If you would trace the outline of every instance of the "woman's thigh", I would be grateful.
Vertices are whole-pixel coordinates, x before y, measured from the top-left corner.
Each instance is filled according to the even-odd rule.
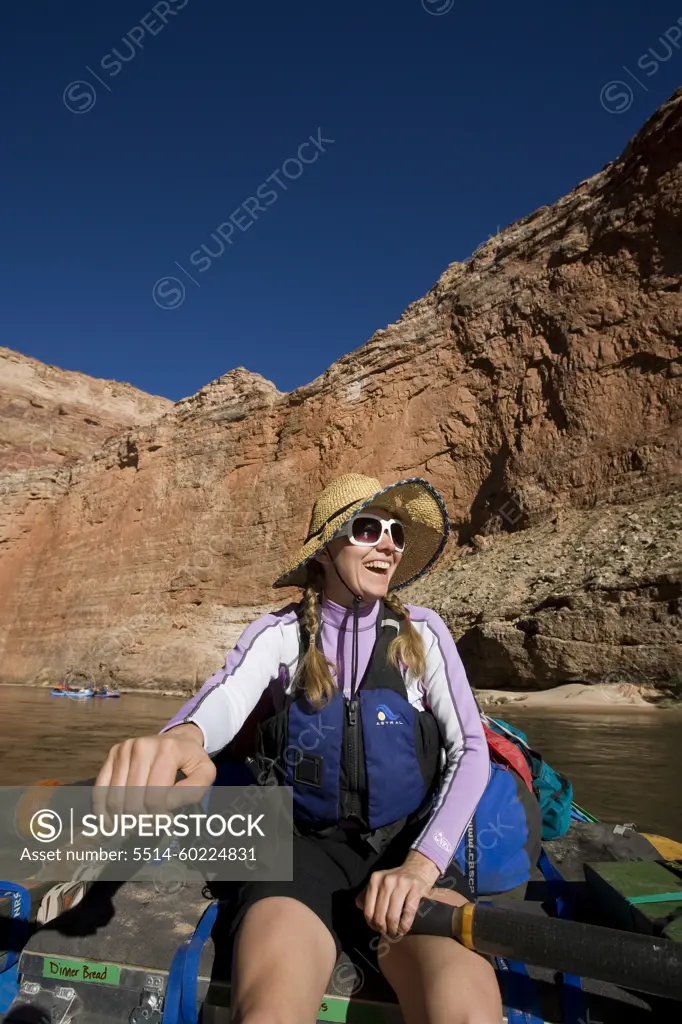
[[[285,1024],[314,1024],[337,956],[336,941],[320,917],[301,901],[289,897],[273,896],[259,900],[248,908],[244,914],[236,936],[233,960],[232,1011],[235,1022],[267,1020]]]
[[[380,970],[397,995],[406,1024],[498,1024],[504,1019],[499,988],[493,968],[487,960],[452,939],[440,936],[408,935],[394,942],[385,940],[378,946],[378,962]],[[465,900],[459,894],[436,888],[430,894],[430,898],[458,906]]]
[[[340,903],[352,902],[353,884],[362,864],[349,848],[315,839],[295,837],[293,856],[294,878],[289,881],[255,881],[240,886],[230,909],[229,931],[231,935],[234,1002],[238,1011],[237,1020],[271,1016],[274,1021],[314,1021],[341,947],[341,942],[336,930]]]

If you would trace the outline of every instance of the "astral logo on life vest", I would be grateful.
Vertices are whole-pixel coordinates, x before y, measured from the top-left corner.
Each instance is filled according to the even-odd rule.
[[[402,718],[394,713],[386,704],[380,704],[377,708],[377,724],[382,726],[391,725],[403,725],[405,724]]]

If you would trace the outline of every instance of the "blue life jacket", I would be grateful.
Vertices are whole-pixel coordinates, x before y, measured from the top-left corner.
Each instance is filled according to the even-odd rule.
[[[276,782],[293,788],[294,825],[300,830],[321,831],[337,825],[340,819],[354,819],[363,834],[381,834],[381,846],[408,821],[418,819],[430,806],[440,778],[441,744],[439,729],[431,710],[419,710],[410,704],[403,676],[387,659],[388,646],[402,628],[402,621],[382,603],[377,618],[377,638],[364,676],[349,699],[339,689],[320,709],[313,706],[301,689],[286,696],[283,709],[259,725],[256,764],[261,784]],[[308,640],[302,625],[301,655]]]
[[[294,831],[322,834],[334,831],[341,819],[355,819],[362,836],[379,852],[407,824],[416,823],[429,814],[442,779],[443,747],[437,722],[429,708],[421,712],[410,704],[402,675],[387,659],[389,643],[402,627],[402,621],[382,604],[377,619],[377,637],[365,675],[349,699],[339,689],[324,706],[315,709],[301,690],[286,695],[283,709],[265,718],[259,726],[254,770],[261,784],[280,784],[293,788]],[[454,874],[466,893],[479,896],[509,891],[528,881],[540,853],[541,812],[537,799],[516,771],[491,761],[490,779],[467,830],[454,853],[448,873]],[[301,656],[308,639],[302,626]]]

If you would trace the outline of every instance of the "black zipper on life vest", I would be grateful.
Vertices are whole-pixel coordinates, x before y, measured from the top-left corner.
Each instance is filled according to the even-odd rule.
[[[358,620],[360,597],[356,595],[353,604],[353,627],[351,665],[351,688],[350,699],[345,698],[347,717],[346,767],[348,787],[348,796],[347,815],[362,819],[362,805],[359,791],[360,779],[360,750],[358,733],[359,725],[359,701],[356,696],[358,661]]]
[[[346,766],[348,781],[349,799],[347,811],[347,817],[353,816],[362,817],[362,810],[359,789],[359,775],[360,771],[359,758],[360,753],[358,740],[359,718],[359,701],[353,697],[350,700],[346,699],[347,721],[347,749]]]

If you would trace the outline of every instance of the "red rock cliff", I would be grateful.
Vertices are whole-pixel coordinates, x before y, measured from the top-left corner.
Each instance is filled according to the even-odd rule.
[[[269,590],[287,550],[301,541],[313,495],[330,477],[354,468],[389,479],[419,474],[428,476],[445,497],[461,543],[497,524],[504,529],[540,531],[560,511],[586,516],[588,509],[673,501],[682,484],[682,89],[652,117],[619,158],[560,201],[503,230],[465,263],[451,265],[426,297],[410,305],[400,320],[339,361],[313,382],[287,395],[245,369],[233,371],[172,408],[165,416],[119,433],[75,465],[31,470],[21,481],[9,474],[1,523],[0,679],[33,681],[81,666],[93,677],[140,685],[195,685],[220,664],[245,615],[280,597]],[[564,681],[572,672],[549,658],[488,658],[491,647],[473,646],[474,655],[488,673],[486,683]],[[674,609],[678,546],[669,560],[672,656],[680,652],[680,615]]]
[[[146,424],[159,417],[174,404],[168,399],[149,395],[125,383],[94,379],[82,373],[65,371],[0,346],[0,474],[51,464],[57,465],[89,455],[106,439],[129,426]]]

